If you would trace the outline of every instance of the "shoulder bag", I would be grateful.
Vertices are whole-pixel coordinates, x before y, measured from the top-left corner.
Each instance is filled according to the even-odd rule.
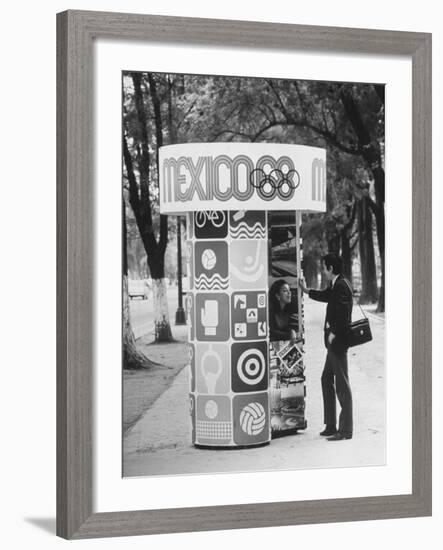
[[[357,346],[368,342],[373,339],[369,322],[369,320],[366,316],[360,304],[358,304],[363,315],[363,319],[353,322],[349,325],[348,334],[348,346],[351,347]],[[345,282],[346,282],[351,292],[351,296],[353,294],[351,285],[345,278]]]

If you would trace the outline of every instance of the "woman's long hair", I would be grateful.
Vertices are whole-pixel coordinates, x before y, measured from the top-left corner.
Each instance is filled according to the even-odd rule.
[[[280,307],[280,303],[276,297],[279,293],[279,292],[283,285],[288,284],[286,280],[282,279],[281,279],[274,281],[272,285],[269,292],[269,299],[271,308],[275,311],[279,311],[281,309]]]

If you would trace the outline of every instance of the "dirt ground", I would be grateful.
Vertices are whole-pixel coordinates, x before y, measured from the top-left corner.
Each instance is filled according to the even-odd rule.
[[[176,342],[164,344],[152,344],[152,335],[142,337],[137,340],[137,348],[150,359],[160,365],[137,371],[129,370],[123,370],[123,434],[125,435],[128,431],[167,389],[171,384],[176,376],[187,363],[186,330],[175,331]]]

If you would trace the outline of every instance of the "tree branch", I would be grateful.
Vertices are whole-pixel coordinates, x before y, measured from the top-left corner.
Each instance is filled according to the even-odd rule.
[[[280,96],[271,81],[266,81],[273,92],[279,103],[281,108],[281,111],[285,118],[288,125],[292,125],[296,127],[305,127],[324,137],[327,141],[345,153],[353,155],[360,155],[360,150],[347,146],[339,141],[336,135],[333,135],[326,125],[326,129],[321,128],[309,122],[305,113],[302,118],[298,119],[289,112]],[[303,99],[297,83],[295,82],[294,84],[302,106],[305,102],[304,97]],[[305,108],[304,111],[306,113],[309,110]]]
[[[195,100],[190,106],[184,114],[179,122],[176,127],[176,131],[178,132],[178,131],[187,117],[193,109],[197,102],[197,100]]]
[[[210,141],[213,142],[217,140],[220,137],[225,134],[231,134],[231,139],[236,136],[243,137],[247,138],[250,141],[252,141],[251,135],[248,134],[243,132],[226,129],[222,129],[213,136],[212,137]]]
[[[280,105],[281,111],[285,118],[290,118],[289,112],[283,102],[283,101],[275,88],[273,83],[272,80],[266,80],[266,81],[268,85],[271,89]]]
[[[123,155],[126,169],[127,177],[129,184],[129,199],[135,215],[140,209],[140,200],[138,187],[137,182],[134,171],[133,166],[132,158],[128,147],[127,140],[125,135],[123,135]]]
[[[156,135],[156,157],[157,169],[159,169],[159,149],[163,144],[163,126],[162,122],[160,101],[158,96],[156,83],[154,77],[152,73],[148,72],[149,89],[153,105],[154,111],[154,115]]]
[[[385,103],[385,85],[381,84],[373,84],[373,87],[383,107],[384,107]]]
[[[139,143],[135,143],[138,151],[139,160],[138,162],[140,178],[140,208],[146,217],[146,221],[147,225],[152,227],[152,217],[149,190],[149,179],[150,157],[148,146],[149,141],[147,125],[147,119],[143,99],[141,87],[141,73],[133,73],[132,77],[134,89],[134,98],[137,115],[138,128],[141,139]]]

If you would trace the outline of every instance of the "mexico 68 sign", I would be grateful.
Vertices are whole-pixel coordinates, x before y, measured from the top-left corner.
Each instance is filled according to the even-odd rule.
[[[189,143],[161,147],[159,155],[160,181],[160,207],[162,213],[181,213],[202,210],[287,210],[324,211],[326,206],[326,151],[321,148],[287,144],[215,143]]]

